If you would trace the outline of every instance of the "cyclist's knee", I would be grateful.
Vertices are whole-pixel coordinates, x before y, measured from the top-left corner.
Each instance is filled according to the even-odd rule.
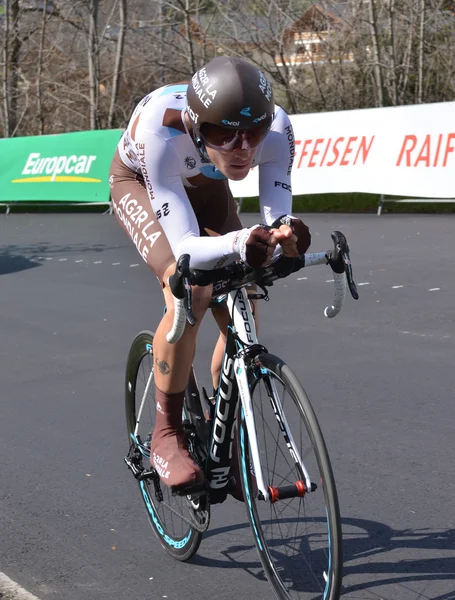
[[[193,287],[192,291],[193,313],[196,319],[197,320],[201,320],[208,308],[211,300],[212,288],[211,284],[210,286],[204,287]]]
[[[212,285],[202,287],[194,286],[192,288],[192,308],[194,316],[198,324],[203,317],[209,306],[211,300],[212,290]],[[175,263],[169,266],[164,273],[162,287],[163,285],[163,292],[167,309],[167,312],[169,316],[173,315],[174,307],[174,298],[171,290],[169,286],[169,278],[175,271]]]

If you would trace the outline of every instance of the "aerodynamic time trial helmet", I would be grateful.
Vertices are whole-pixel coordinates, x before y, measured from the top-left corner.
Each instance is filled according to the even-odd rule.
[[[220,56],[212,60],[194,74],[187,90],[187,111],[192,127],[196,144],[200,148],[205,146],[221,150],[231,150],[237,146],[238,140],[245,140],[250,148],[258,146],[267,134],[272,124],[275,108],[271,83],[261,71],[246,61],[225,56]]]

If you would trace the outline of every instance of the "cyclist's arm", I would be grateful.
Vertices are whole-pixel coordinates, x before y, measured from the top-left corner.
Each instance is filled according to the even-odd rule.
[[[145,128],[136,134],[136,150],[140,163],[146,187],[153,210],[159,221],[167,238],[175,257],[188,253],[191,257],[191,268],[209,269],[225,265],[239,259],[239,254],[233,251],[233,243],[236,232],[231,232],[225,235],[214,237],[200,237],[198,223],[193,209],[186,193],[179,171],[179,163],[177,155],[171,145],[162,137]]]
[[[260,205],[262,219],[267,225],[271,225],[276,219],[284,214],[291,214],[292,208],[291,173],[295,150],[293,129],[289,118],[283,109],[277,107],[277,112],[271,129],[264,142],[261,153],[259,169],[259,183]]]

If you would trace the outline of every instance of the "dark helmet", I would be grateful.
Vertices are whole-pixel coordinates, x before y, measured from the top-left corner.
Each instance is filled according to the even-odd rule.
[[[256,146],[264,138],[271,126],[275,108],[271,84],[264,74],[257,68],[248,62],[226,56],[221,56],[212,60],[194,74],[187,90],[187,112],[192,125],[195,140],[197,144],[203,143],[215,147],[219,147],[218,143],[211,144],[209,132],[218,131],[217,143],[224,132],[218,129],[223,128],[227,140],[237,132],[251,132]]]

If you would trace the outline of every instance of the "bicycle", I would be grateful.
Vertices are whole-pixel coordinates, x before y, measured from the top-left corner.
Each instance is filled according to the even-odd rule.
[[[335,293],[333,304],[325,309],[325,315],[332,319],[341,309],[348,284],[352,297],[358,299],[346,238],[336,230],[331,236],[335,247],[331,251],[303,255],[297,259],[282,257],[269,267],[254,270],[241,263],[210,271],[190,270],[188,254],[181,256],[170,282],[175,302],[174,325],[167,338],[172,344],[179,339],[187,323],[194,324],[191,306],[191,285],[213,285],[212,297],[217,301],[227,300],[230,316],[225,353],[215,406],[204,389],[200,390],[193,369],[186,390],[182,418],[190,453],[205,472],[206,482],[198,488],[171,489],[161,484],[159,476],[149,462],[155,412],[153,392],[153,332],[143,331],[136,336],[129,351],[126,370],[126,420],[130,446],[125,462],[137,480],[152,528],[164,549],[177,560],[186,561],[197,552],[204,533],[209,527],[211,504],[224,502],[232,482],[230,475],[230,455],[235,450],[238,456],[241,484],[249,521],[263,569],[277,597],[282,600],[299,597],[338,600],[341,591],[343,555],[340,511],[334,478],[326,446],[315,413],[304,390],[287,365],[258,342],[250,300],[268,299],[267,289],[275,281],[310,265],[329,264],[334,273]],[[258,287],[252,293],[246,289],[253,282]]]

